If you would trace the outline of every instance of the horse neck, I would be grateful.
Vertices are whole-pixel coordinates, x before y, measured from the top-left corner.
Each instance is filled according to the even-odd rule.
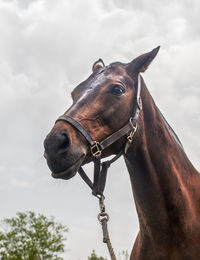
[[[143,81],[141,95],[143,103],[143,110],[138,122],[139,126],[135,137],[136,143],[133,144],[129,151],[125,156],[125,160],[127,165],[130,176],[135,202],[140,224],[140,231],[153,234],[161,234],[161,229],[165,232],[169,232],[174,224],[181,225],[188,219],[195,218],[200,212],[196,212],[200,204],[199,196],[200,184],[199,175],[188,159],[177,138],[169,131],[169,127],[157,108]],[[141,140],[139,143],[137,139]]]

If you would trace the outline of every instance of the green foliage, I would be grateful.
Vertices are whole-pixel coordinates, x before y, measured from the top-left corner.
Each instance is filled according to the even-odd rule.
[[[129,259],[129,255],[127,250],[122,250],[121,254],[120,252],[119,255],[119,260],[128,260]]]
[[[120,252],[118,256],[119,256],[119,260],[127,260],[129,259],[129,255],[127,250],[122,250],[122,252]],[[91,256],[88,257],[88,260],[107,260],[107,258],[99,257],[98,258],[95,252],[95,250],[92,250]]]
[[[98,258],[95,252],[95,250],[92,250],[91,256],[88,257],[88,260],[107,260],[107,258],[99,257]]]
[[[64,245],[63,243],[66,239],[64,235],[68,230],[65,225],[56,222],[52,216],[50,219],[41,214],[37,215],[32,211],[24,213],[18,212],[16,217],[11,218],[7,218],[2,221],[1,220],[0,242],[0,255],[2,260],[51,260],[49,259],[58,260],[62,260],[57,254],[64,252]]]

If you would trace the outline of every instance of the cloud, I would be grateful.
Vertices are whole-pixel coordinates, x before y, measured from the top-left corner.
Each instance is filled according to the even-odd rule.
[[[200,76],[198,72],[200,58],[199,15],[200,4],[198,0],[186,1],[164,1],[160,2],[153,0],[132,1],[112,0],[83,1],[79,0],[69,1],[37,0],[33,1],[23,0],[0,1],[0,29],[1,33],[0,46],[0,103],[1,135],[0,166],[2,189],[9,202],[5,205],[2,201],[3,209],[0,217],[15,213],[14,210],[32,207],[36,210],[44,210],[46,214],[56,215],[63,220],[66,219],[74,232],[70,246],[73,259],[83,256],[87,257],[90,252],[85,249],[86,245],[80,248],[80,252],[76,252],[76,244],[83,244],[78,235],[79,231],[76,225],[82,216],[85,220],[90,215],[96,218],[97,208],[87,189],[77,176],[69,184],[63,183],[57,187],[51,179],[50,174],[42,158],[43,149],[42,142],[58,116],[64,112],[71,103],[70,93],[73,88],[90,74],[93,62],[102,57],[106,64],[116,61],[128,62],[137,56],[161,44],[161,49],[158,55],[144,76],[146,83],[156,102],[167,119],[179,136],[189,157],[200,170],[199,156],[200,142],[199,138],[200,120],[200,90],[199,86]],[[111,226],[115,244],[117,249],[130,249],[138,228],[128,175],[125,165],[121,161],[111,168],[106,191],[109,212],[112,217]],[[86,227],[81,230],[81,236],[85,235],[88,245],[98,246],[93,233],[93,229],[90,225],[89,232]],[[118,239],[125,236],[125,229],[127,233],[123,243]],[[97,224],[94,220],[94,230]],[[61,202],[64,197],[65,204]]]

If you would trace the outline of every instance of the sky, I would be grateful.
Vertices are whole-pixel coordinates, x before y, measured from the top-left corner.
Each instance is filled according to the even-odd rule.
[[[98,208],[98,201],[78,175],[68,181],[54,180],[43,157],[43,140],[53,126],[55,121],[71,104],[70,93],[74,87],[90,75],[93,63],[101,57],[106,64],[116,61],[129,62],[138,55],[145,53],[160,45],[161,48],[156,58],[143,76],[147,86],[155,101],[167,120],[178,135],[189,158],[197,169],[200,169],[199,151],[200,147],[199,131],[200,127],[200,27],[199,23],[200,1],[196,0],[165,0],[161,1],[151,0],[72,0],[0,0],[0,114],[1,124],[0,145],[0,202],[1,206],[0,219],[14,216],[16,212],[30,210],[50,216],[54,216],[56,220],[66,225],[70,230],[67,236],[65,260],[86,260],[94,248],[98,255],[108,256],[106,247],[102,242],[101,228],[97,220]],[[105,192],[106,200],[106,208],[110,216],[109,227],[111,239],[117,255],[123,250],[130,252],[138,230],[138,222],[128,174],[123,159],[119,159],[110,169]],[[85,169],[92,170],[90,165]]]

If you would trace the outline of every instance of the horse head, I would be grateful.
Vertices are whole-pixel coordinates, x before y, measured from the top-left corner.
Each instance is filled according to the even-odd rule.
[[[138,57],[127,64],[116,62],[106,66],[101,59],[94,63],[91,75],[74,89],[71,94],[73,100],[73,104],[64,114],[61,118],[57,120],[53,128],[47,136],[44,142],[45,152],[45,158],[54,178],[68,179],[74,176],[80,167],[84,164],[93,160],[94,158],[87,139],[87,135],[93,140],[99,143],[128,124],[130,119],[135,112],[137,105],[137,92],[138,78],[141,72],[145,71],[158,52],[159,46],[151,51]],[[101,153],[101,157],[106,157],[112,154],[115,154],[122,150],[126,144],[127,136],[124,135],[107,147]],[[142,130],[139,123],[139,129],[135,135],[139,135]],[[134,142],[135,147],[140,139],[135,136],[136,142]]]

